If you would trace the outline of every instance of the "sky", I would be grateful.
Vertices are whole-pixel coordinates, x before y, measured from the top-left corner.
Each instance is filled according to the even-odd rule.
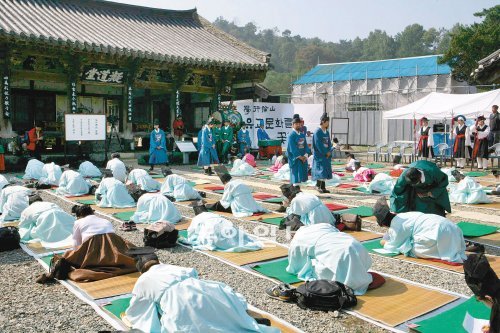
[[[192,0],[112,0],[118,2],[151,7],[179,10],[197,8],[200,15],[213,22],[217,17],[221,16],[230,21],[234,21],[239,25],[244,25],[249,22],[255,23],[259,29],[273,28],[277,27],[279,31],[290,29],[293,35],[300,35],[304,37],[318,37],[326,41],[336,42],[342,39],[353,39],[358,36],[362,38],[366,37],[370,31],[377,29],[384,30],[390,35],[394,35],[403,30],[407,25],[415,23],[421,24],[426,29],[433,27],[438,28],[451,28],[455,23],[468,24],[481,21],[472,14],[485,8],[489,8],[498,4],[498,0],[347,0]]]

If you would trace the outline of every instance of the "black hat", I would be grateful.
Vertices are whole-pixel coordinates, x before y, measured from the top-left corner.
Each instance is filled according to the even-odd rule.
[[[288,199],[291,200],[300,192],[300,188],[296,186],[294,186],[290,184],[284,184],[280,186],[280,190],[281,190],[283,195]]]
[[[162,166],[161,170],[163,175],[166,177],[169,175],[173,174],[172,170],[168,167],[164,166]]]
[[[420,120],[421,122],[426,121],[428,122],[428,118],[424,117],[423,116]]]
[[[326,121],[329,121],[329,118],[327,114],[325,113],[323,113],[320,119],[321,124],[322,123]]]
[[[483,120],[483,121],[487,119],[482,115],[477,117],[477,121]]]
[[[356,168],[360,168],[361,166],[361,162],[360,161],[356,161],[355,160],[354,165]]]
[[[226,183],[230,181],[232,177],[230,175],[227,169],[224,165],[222,165],[214,167],[214,171],[215,171],[217,175],[220,179],[222,183]]]
[[[111,154],[111,158],[120,158],[120,154],[116,152]]]
[[[204,212],[208,212],[208,210],[204,204],[202,200],[194,202],[192,205],[191,205],[194,211],[195,215],[198,215]]]
[[[159,119],[154,119],[154,120],[153,124],[156,125],[160,125]]]
[[[415,185],[419,183],[420,181],[422,176],[420,172],[417,168],[412,168],[414,167],[410,168],[404,173],[405,179],[407,182],[413,185]]]
[[[466,117],[462,115],[459,115],[455,117],[454,120],[457,121],[460,119],[461,119],[465,122],[466,121]]]
[[[295,114],[293,115],[292,124],[295,123],[301,123],[302,121],[299,114]]]
[[[471,254],[464,262],[463,266],[465,275],[465,280],[470,289],[478,296],[483,297],[487,295],[494,296],[500,289],[500,283],[498,277],[491,267],[486,257],[482,254]]]
[[[109,178],[113,177],[113,175],[112,171],[108,169],[104,169],[104,171],[102,171],[102,178]]]
[[[385,196],[378,199],[373,208],[373,213],[376,218],[379,225],[379,226],[383,226],[383,222],[386,218],[389,213],[390,213],[390,209],[388,205],[387,204]]]

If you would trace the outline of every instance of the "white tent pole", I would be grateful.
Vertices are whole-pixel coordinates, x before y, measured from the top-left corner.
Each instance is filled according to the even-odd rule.
[[[454,130],[453,126],[454,118],[454,113],[453,108],[451,114],[450,131],[450,145],[451,143],[451,142],[454,138]],[[453,167],[454,163],[454,146],[452,146],[451,149],[451,167]]]

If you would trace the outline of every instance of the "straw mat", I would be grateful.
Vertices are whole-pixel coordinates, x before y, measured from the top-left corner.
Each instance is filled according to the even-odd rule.
[[[88,294],[91,298],[96,299],[106,298],[126,294],[131,293],[136,282],[140,275],[141,274],[138,272],[128,274],[114,277],[98,281],[90,282],[71,282]]]

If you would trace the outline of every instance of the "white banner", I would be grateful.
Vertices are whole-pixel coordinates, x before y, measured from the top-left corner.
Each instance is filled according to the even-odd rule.
[[[78,114],[65,114],[65,137],[66,141],[102,141],[106,140],[106,115]]]
[[[252,102],[250,99],[245,101],[238,101],[234,102],[247,127],[251,134],[252,142],[252,148],[258,148],[257,131],[260,122],[264,121],[265,129],[271,139],[281,140],[283,147],[286,147],[288,135],[292,129],[292,118],[295,113],[299,114],[304,119],[305,125],[312,133],[319,125],[319,120],[323,111],[323,104],[299,104],[277,103],[270,103]]]

